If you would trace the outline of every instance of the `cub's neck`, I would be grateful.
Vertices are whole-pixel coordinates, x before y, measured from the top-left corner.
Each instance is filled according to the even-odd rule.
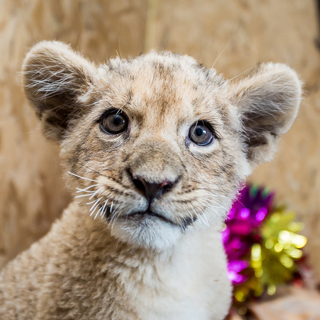
[[[219,226],[214,226],[202,230],[194,228],[183,234],[174,246],[161,250],[140,247],[120,241],[111,235],[112,226],[107,225],[103,218],[99,217],[95,219],[90,215],[89,208],[81,205],[76,199],[64,212],[62,218],[53,226],[51,234],[58,232],[65,241],[65,245],[72,247],[72,250],[75,255],[83,256],[84,252],[89,255],[100,256],[101,259],[113,259],[131,264],[134,268],[138,264],[148,263],[152,264],[170,259],[174,256],[186,251],[201,247],[214,247],[216,243],[206,243],[209,238],[214,234],[220,236]]]

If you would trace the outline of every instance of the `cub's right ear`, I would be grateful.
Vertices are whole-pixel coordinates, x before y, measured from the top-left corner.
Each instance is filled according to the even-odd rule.
[[[79,102],[79,97],[89,91],[97,80],[98,74],[94,65],[79,54],[71,50],[69,46],[60,42],[52,41],[43,41],[34,46],[27,55],[24,61],[23,66],[24,89],[27,97],[31,104],[34,108],[37,116],[41,119],[46,136],[54,140],[60,140],[71,122],[85,114],[87,107]]]

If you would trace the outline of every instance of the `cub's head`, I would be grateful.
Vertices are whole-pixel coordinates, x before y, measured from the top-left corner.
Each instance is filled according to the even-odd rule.
[[[160,249],[173,245],[183,234],[212,226],[220,226],[240,185],[256,165],[271,159],[280,138],[291,126],[297,114],[301,96],[301,85],[295,72],[285,65],[269,63],[259,65],[248,77],[236,82],[226,81],[213,70],[203,67],[190,57],[169,53],[150,53],[131,60],[112,59],[106,65],[96,66],[73,51],[67,45],[57,42],[41,42],[30,51],[25,60],[23,70],[26,95],[41,121],[46,136],[61,143],[61,157],[69,186],[81,203],[87,206],[89,215],[104,220],[116,238],[135,245]]]

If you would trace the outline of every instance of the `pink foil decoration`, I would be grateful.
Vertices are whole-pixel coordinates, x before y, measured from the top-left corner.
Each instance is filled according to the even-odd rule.
[[[230,211],[226,223],[226,227],[222,234],[222,239],[228,259],[228,276],[234,285],[240,284],[248,280],[248,276],[241,273],[249,266],[250,252],[252,245],[260,240],[259,227],[269,212],[274,194],[272,193],[266,192],[264,188],[258,188],[252,185],[248,185],[241,190]]]

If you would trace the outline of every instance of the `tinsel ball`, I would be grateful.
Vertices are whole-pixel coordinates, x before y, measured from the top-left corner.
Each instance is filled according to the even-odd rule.
[[[303,248],[307,242],[307,238],[297,233],[303,229],[303,224],[295,221],[295,213],[287,211],[284,206],[275,206],[274,201],[274,193],[270,192],[265,188],[252,185],[248,185],[241,190],[228,215],[222,235],[222,239],[228,259],[228,276],[234,287],[234,307],[239,308],[249,301],[260,297],[265,293],[271,295],[275,293],[277,285],[294,281],[301,278],[297,263],[303,256]]]

